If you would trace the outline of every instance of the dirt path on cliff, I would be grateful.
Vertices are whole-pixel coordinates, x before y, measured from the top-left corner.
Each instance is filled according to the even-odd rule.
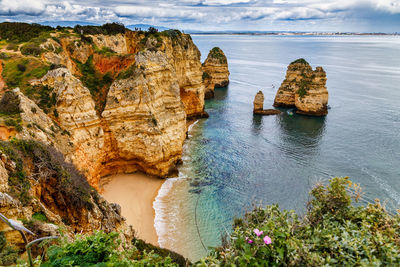
[[[126,219],[128,224],[132,225],[136,232],[137,237],[158,246],[158,239],[154,224],[155,213],[153,207],[153,202],[158,193],[158,191],[165,180],[154,177],[147,176],[141,173],[136,173],[132,174],[120,174],[111,176],[106,178],[108,182],[103,187],[103,196],[108,202],[117,203],[121,206],[121,213]]]

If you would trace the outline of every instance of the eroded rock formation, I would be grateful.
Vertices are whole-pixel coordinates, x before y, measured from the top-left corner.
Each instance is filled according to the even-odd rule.
[[[207,58],[202,66],[203,74],[202,78],[203,78],[206,89],[205,94],[205,99],[214,98],[214,88],[220,88],[228,86],[229,82],[229,76],[230,74],[228,68],[228,64],[227,59],[223,51],[219,47],[214,47],[209,53]]]
[[[253,109],[253,114],[262,115],[276,115],[281,113],[281,111],[273,109],[265,109],[263,108],[264,102],[264,96],[262,91],[259,91],[256,95],[253,104],[254,108]]]
[[[328,92],[326,86],[326,74],[322,67],[318,67],[313,71],[309,63],[302,58],[291,63],[288,67],[285,79],[282,83],[276,95],[274,103],[275,107],[297,107],[297,113],[307,115],[322,116],[328,113],[327,107],[328,101]]]
[[[184,141],[187,129],[186,120],[191,118],[206,117],[204,110],[204,86],[199,51],[189,36],[173,30],[154,34],[128,31],[124,34],[108,35],[91,35],[82,39],[74,35],[61,36],[49,40],[42,45],[45,50],[41,57],[43,61],[53,64],[55,69],[51,70],[42,78],[30,81],[36,90],[46,89],[50,101],[54,101],[54,106],[43,110],[39,105],[40,100],[30,99],[23,94],[23,89],[14,91],[21,100],[21,116],[23,129],[14,135],[18,138],[37,140],[55,147],[64,154],[67,160],[75,164],[79,170],[83,172],[92,186],[97,187],[101,176],[115,173],[140,171],[165,178],[176,173],[176,166],[180,161]],[[2,136],[6,137],[13,127],[6,131],[2,130]],[[92,41],[87,41],[90,36]]]

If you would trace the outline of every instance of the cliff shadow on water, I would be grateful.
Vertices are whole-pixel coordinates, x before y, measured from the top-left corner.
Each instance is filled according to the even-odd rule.
[[[281,115],[276,117],[276,121],[279,126],[280,133],[279,135],[283,143],[284,142],[288,142],[297,147],[302,149],[309,150],[308,152],[312,152],[312,150],[317,149],[325,133],[325,129],[326,117],[315,117],[295,114],[291,115],[285,113]]]

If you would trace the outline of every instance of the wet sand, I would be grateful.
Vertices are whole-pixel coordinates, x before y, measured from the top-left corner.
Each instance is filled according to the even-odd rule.
[[[132,225],[136,232],[136,236],[154,245],[158,245],[158,239],[154,224],[155,213],[153,207],[154,200],[158,193],[158,191],[165,180],[139,173],[135,173],[131,174],[121,174],[110,176],[105,178],[106,183],[103,186],[103,197],[108,201],[112,203],[118,203],[121,207],[121,213],[126,219],[128,224]]]

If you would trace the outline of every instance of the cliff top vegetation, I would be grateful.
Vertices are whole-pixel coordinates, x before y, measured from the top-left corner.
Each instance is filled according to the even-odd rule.
[[[309,64],[305,59],[301,58],[299,59],[298,59],[290,63],[290,65],[293,64],[300,64],[309,65]]]
[[[225,64],[227,63],[227,59],[222,50],[218,47],[215,47],[211,49],[208,55],[208,58],[216,59],[220,61],[218,62],[221,64]]]
[[[19,43],[23,42],[27,42],[32,39],[40,36],[40,34],[50,32],[55,29],[51,27],[33,23],[33,24],[17,22],[4,22],[0,24],[0,38],[11,42]]]

